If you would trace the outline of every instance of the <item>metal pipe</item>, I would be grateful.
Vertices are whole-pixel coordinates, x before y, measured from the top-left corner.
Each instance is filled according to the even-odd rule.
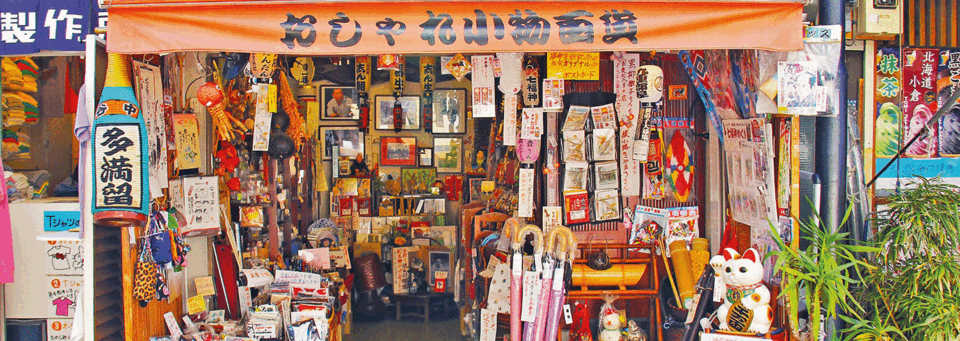
[[[832,117],[817,117],[816,122],[817,133],[816,154],[816,172],[822,179],[822,194],[820,202],[821,209],[820,216],[827,225],[839,229],[844,216],[847,199],[846,195],[847,123],[846,106],[847,74],[844,61],[844,54],[845,44],[841,35],[841,43],[842,47],[837,78],[837,96],[839,101],[836,115]],[[844,0],[820,0],[820,25],[844,25]]]

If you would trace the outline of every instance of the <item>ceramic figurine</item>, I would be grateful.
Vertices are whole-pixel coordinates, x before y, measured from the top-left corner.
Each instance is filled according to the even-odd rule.
[[[608,314],[602,317],[602,324],[603,328],[600,332],[598,338],[599,341],[622,341],[621,326],[620,314]]]
[[[723,281],[726,286],[726,292],[723,303],[718,310],[718,315],[720,323],[720,330],[748,333],[755,333],[764,334],[769,331],[773,317],[773,309],[769,306],[770,298],[770,291],[761,283],[764,272],[759,253],[753,248],[747,250],[742,256],[733,249],[728,248],[723,251],[722,255],[714,256],[710,263],[714,265],[723,263],[721,267],[714,269],[722,275]]]
[[[636,322],[636,321],[631,320],[627,322],[628,326],[626,332],[627,332],[626,336],[625,341],[646,341],[646,335]]]

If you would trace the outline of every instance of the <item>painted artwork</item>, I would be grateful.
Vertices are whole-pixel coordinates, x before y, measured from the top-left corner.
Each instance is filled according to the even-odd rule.
[[[433,133],[437,134],[454,133],[465,133],[466,112],[465,107],[465,90],[461,89],[439,89],[434,91],[433,110],[434,118],[432,124]]]
[[[462,168],[461,156],[462,154],[462,138],[434,138],[434,152],[437,171],[443,173],[456,173],[461,172]]]
[[[938,72],[936,82],[937,87],[938,107],[942,107],[949,104],[945,103],[953,93],[960,88],[960,49],[941,49],[939,55]],[[939,154],[943,157],[956,157],[960,156],[960,106],[953,104],[944,116],[940,119],[939,136]]]
[[[436,174],[437,170],[434,168],[406,168],[401,170],[402,190],[404,194],[430,194],[430,188],[436,178]]]

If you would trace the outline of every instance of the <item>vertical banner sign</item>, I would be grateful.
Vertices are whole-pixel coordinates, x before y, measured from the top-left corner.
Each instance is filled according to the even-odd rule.
[[[546,200],[547,206],[556,206],[558,209],[560,205],[560,175],[560,161],[559,134],[557,122],[559,121],[560,112],[545,112],[546,117],[545,120],[547,123],[545,128],[546,134],[546,149],[547,153],[545,162],[546,194]],[[544,233],[550,231],[546,227],[546,219],[544,219]]]
[[[504,98],[503,144],[504,146],[515,146],[517,143],[517,137],[518,133],[517,128],[517,107],[518,101],[516,93],[505,93]]]
[[[369,96],[371,81],[371,61],[369,56],[363,56],[359,57],[356,57],[355,70],[355,85],[357,89],[359,104],[360,115],[359,126],[361,131],[366,133],[368,129],[370,120],[369,111],[370,111]]]
[[[938,64],[938,49],[927,49],[905,48],[903,52],[902,85],[903,130],[905,139],[911,139],[918,134],[938,109],[935,80],[935,74]],[[928,158],[936,156],[937,146],[937,127],[933,126],[925,137],[921,138],[905,151],[904,157]]]
[[[405,79],[404,74],[405,68],[404,57],[398,55],[396,59],[396,67],[390,71],[390,80],[392,87],[392,93],[396,100],[393,109],[393,115],[394,131],[398,133],[401,131],[404,123],[402,107],[399,99],[403,92],[403,88]]]
[[[92,141],[93,169],[93,211],[95,223],[103,225],[120,226],[131,224],[141,225],[145,223],[148,207],[147,167],[149,163],[149,152],[146,148],[146,127],[131,84],[129,64],[125,56],[111,53],[108,57],[108,68],[103,91],[95,115]]]
[[[640,165],[641,161],[633,158],[633,151],[634,141],[640,117],[639,99],[635,91],[636,73],[639,66],[639,54],[623,54],[614,60],[614,91],[616,95],[615,107],[618,114],[620,141],[620,178],[623,197],[640,196]]]
[[[256,98],[255,117],[253,131],[253,140],[252,151],[267,151],[270,138],[272,115],[269,111],[268,100],[268,89],[267,84],[254,84],[253,89],[257,94]]]
[[[473,114],[475,118],[490,118],[495,117],[496,107],[495,102],[494,83],[494,57],[491,55],[479,55],[471,57],[473,72],[472,82],[473,86]]]
[[[539,106],[540,102],[540,92],[539,88],[540,80],[539,76],[540,68],[539,63],[532,57],[528,56],[523,63],[523,79],[522,92],[524,104],[527,107],[532,107]]]
[[[960,108],[951,103],[946,102],[953,92],[960,88],[960,49],[941,49],[940,53],[937,78],[936,82],[939,107],[950,105],[951,109],[941,118],[939,129],[939,153],[941,157],[956,157],[960,156]]]
[[[149,184],[152,198],[163,196],[162,189],[168,187],[167,141],[165,124],[162,107],[162,86],[161,73],[159,67],[139,62],[134,62],[137,87],[140,101],[142,106],[147,131],[149,151]]]
[[[533,217],[533,209],[534,205],[533,198],[535,175],[535,170],[530,168],[523,168],[519,170],[519,187],[518,210],[518,217],[531,218]]]
[[[420,81],[422,97],[423,124],[427,133],[431,133],[433,125],[433,95],[436,79],[436,57],[420,57]]]
[[[900,107],[901,80],[901,69],[899,48],[882,48],[877,52],[876,61],[876,83],[875,94],[877,109],[877,116],[875,126],[875,157],[880,158],[891,158],[896,155],[900,147],[902,136],[902,115]]]

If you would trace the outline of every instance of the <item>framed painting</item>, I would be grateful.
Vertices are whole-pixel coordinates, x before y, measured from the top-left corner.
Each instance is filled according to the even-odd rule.
[[[465,125],[466,117],[465,106],[466,90],[462,89],[438,89],[434,91],[433,110],[434,115],[432,125],[433,133],[437,134],[454,133],[460,134],[465,133]]]
[[[360,118],[358,103],[359,103],[358,94],[355,87],[329,86],[322,87],[320,92],[322,107],[322,112],[321,119],[330,120],[356,120]]]
[[[415,137],[381,137],[380,147],[381,151],[381,165],[390,166],[416,166],[418,154],[417,141]]]
[[[401,170],[402,186],[402,190],[403,194],[430,194],[430,188],[436,178],[437,168],[429,168],[423,167],[421,168],[405,168]]]
[[[364,153],[364,149],[365,137],[362,131],[360,132],[358,127],[352,127],[337,126],[333,127],[319,127],[319,141],[321,144],[321,150],[323,150],[323,160],[331,160],[332,151],[334,146],[340,146],[339,155],[354,159],[356,155]]]
[[[420,96],[404,96],[397,98],[390,96],[376,96],[376,118],[375,127],[379,130],[394,130],[394,116],[393,111],[396,101],[400,103],[402,110],[401,118],[403,121],[401,128],[403,130],[420,130]]]
[[[434,157],[438,173],[460,173],[462,170],[462,138],[456,138],[438,137],[434,139]]]

